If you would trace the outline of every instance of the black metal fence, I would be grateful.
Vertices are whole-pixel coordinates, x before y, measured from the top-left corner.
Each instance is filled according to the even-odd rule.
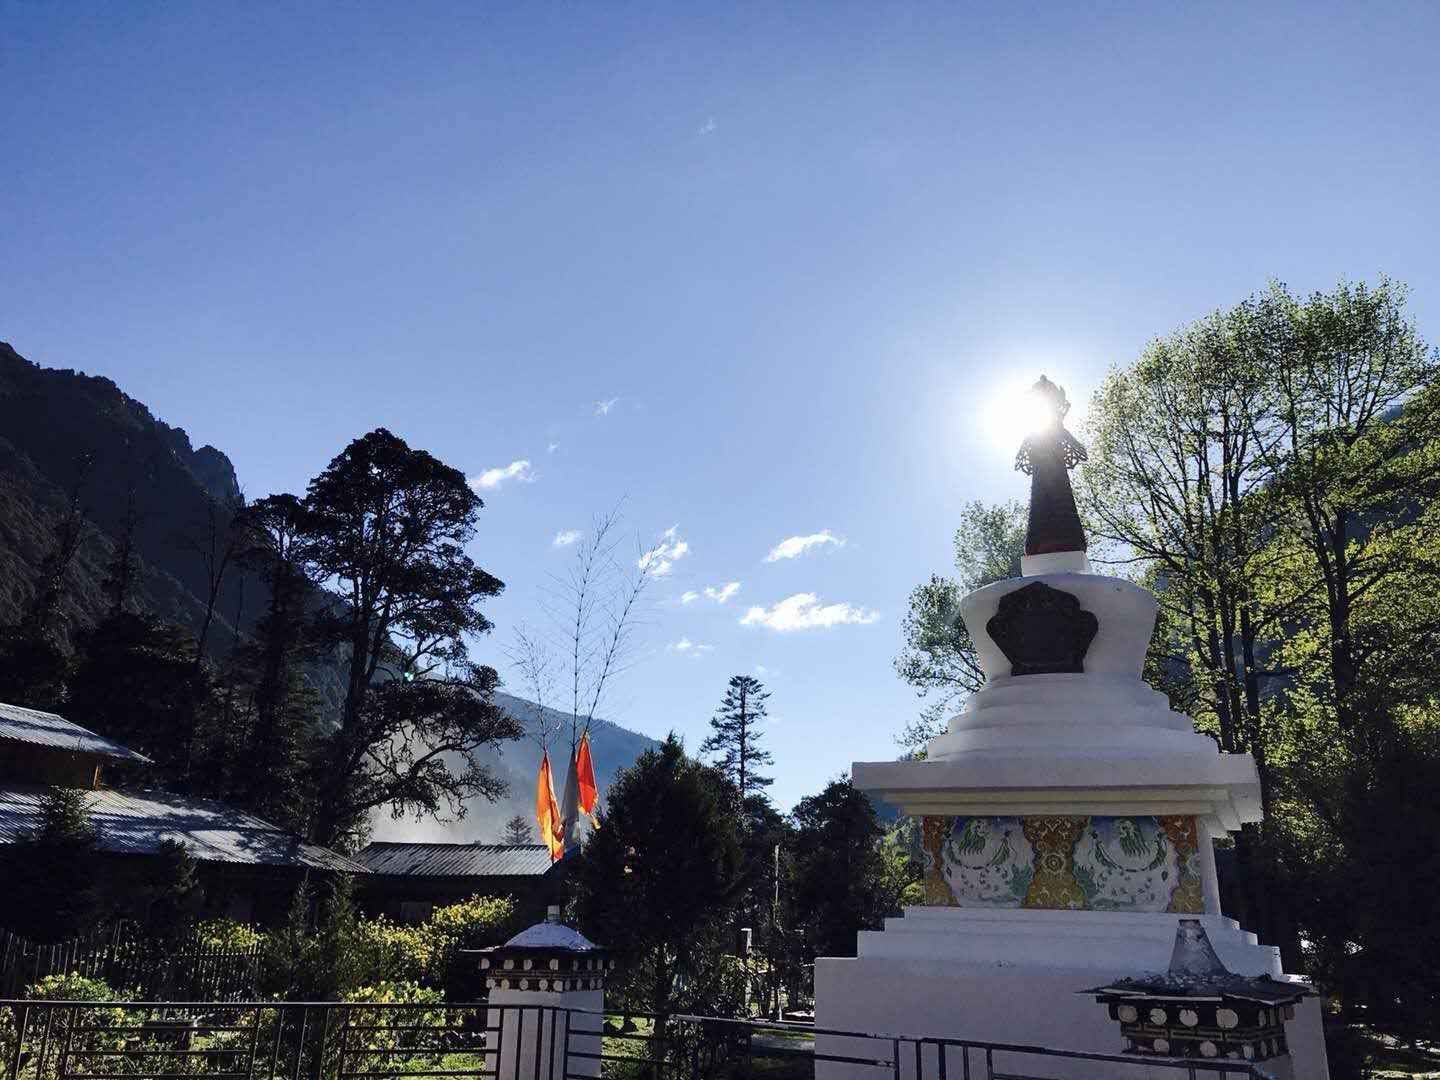
[[[242,1001],[255,997],[261,959],[259,945],[238,949],[208,944],[196,938],[173,941],[148,938],[124,923],[56,944],[37,944],[9,931],[0,930],[0,998],[18,997],[27,987],[51,975],[76,974],[101,980],[128,993],[144,997],[204,1001]]]
[[[1146,1058],[928,1037],[819,1029],[797,1024],[678,1015],[666,1018],[605,1016],[583,1010],[499,1004],[295,1003],[110,1003],[0,1000],[0,1078],[12,1080],[404,1080],[470,1076],[498,1080],[922,1080],[1100,1080],[1159,1077],[1271,1080],[1269,1072],[1249,1062]]]

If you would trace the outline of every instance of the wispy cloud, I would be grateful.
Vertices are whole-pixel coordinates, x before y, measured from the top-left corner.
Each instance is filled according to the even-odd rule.
[[[608,415],[621,399],[618,396],[607,399],[599,400],[594,403],[594,415],[599,416],[603,416]]]
[[[702,591],[688,590],[681,594],[679,599],[682,604],[689,605],[703,596],[707,599],[723,605],[738,592],[741,587],[741,582],[733,581],[717,586],[705,586]]]
[[[667,651],[693,657],[698,657],[713,650],[714,646],[691,641],[688,637],[683,637],[676,641],[666,646]]]
[[[703,594],[709,599],[721,604],[725,603],[738,592],[741,587],[741,583],[737,581],[732,581],[719,586],[706,586]]]
[[[678,524],[665,530],[660,541],[651,549],[640,556],[637,565],[641,570],[648,570],[653,576],[660,577],[668,575],[672,570],[675,563],[689,552],[689,544],[678,536]]]
[[[709,117],[696,129],[696,134],[703,137],[714,133],[718,127],[717,123],[713,117]]]
[[[813,534],[792,536],[782,540],[771,549],[764,560],[768,563],[799,557],[811,549],[828,546],[842,547],[846,542],[844,538],[835,535],[827,529]]]
[[[740,620],[741,625],[759,625],[781,632],[787,632],[832,627],[840,625],[864,625],[875,622],[880,616],[878,612],[845,602],[822,603],[814,593],[797,593],[769,607],[752,606]]]
[[[581,530],[573,529],[559,530],[555,535],[551,545],[558,548],[572,545],[582,538],[583,534]]]
[[[555,453],[560,447],[560,443],[553,441],[547,444],[547,453]]]
[[[471,487],[480,490],[495,490],[508,481],[532,482],[535,478],[530,460],[518,459],[505,466],[488,469],[468,481]]]

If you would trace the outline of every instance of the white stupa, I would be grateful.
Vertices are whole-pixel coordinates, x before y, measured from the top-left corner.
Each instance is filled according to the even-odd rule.
[[[987,682],[929,745],[924,760],[854,763],[854,785],[921,819],[927,868],[925,904],[887,921],[883,931],[860,933],[856,958],[821,958],[816,965],[816,1020],[821,1027],[910,1033],[1111,1053],[1123,1048],[1113,1021],[1083,990],[1117,978],[1167,969],[1180,918],[1199,918],[1222,963],[1234,974],[1282,977],[1279,953],[1221,913],[1212,841],[1262,817],[1257,769],[1250,755],[1224,754],[1140,677],[1159,604],[1152,593],[1130,582],[1092,572],[1067,472],[1085,453],[1063,428],[1064,393],[1043,378],[1036,388],[1052,404],[1053,424],[1026,441],[1016,464],[1032,477],[1029,529],[1021,576],[978,589],[963,600],[960,615],[974,640]],[[1286,1025],[1296,1078],[1328,1078],[1317,998],[1310,997]]]

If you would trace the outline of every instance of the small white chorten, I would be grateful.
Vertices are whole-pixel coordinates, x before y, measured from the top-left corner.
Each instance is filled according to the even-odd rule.
[[[854,763],[854,784],[921,820],[927,867],[925,904],[887,921],[883,931],[860,933],[856,957],[816,960],[816,1020],[820,1027],[918,1034],[1109,1053],[1122,1049],[1114,1024],[1082,989],[1140,971],[1166,969],[1180,918],[1199,918],[1221,961],[1234,974],[1283,977],[1278,952],[1221,914],[1212,841],[1262,817],[1258,773],[1250,755],[1223,753],[1140,677],[1159,606],[1153,594],[1131,582],[1093,573],[1067,473],[1086,453],[1063,427],[1064,392],[1043,377],[1035,389],[1050,400],[1054,421],[1024,443],[1016,464],[1033,479],[1023,575],[979,589],[962,600],[961,612],[987,680],[919,760]],[[1310,997],[1286,1026],[1297,1078],[1328,1078],[1317,998]]]

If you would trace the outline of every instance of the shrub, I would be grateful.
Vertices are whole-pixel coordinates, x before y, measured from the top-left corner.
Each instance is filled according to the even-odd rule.
[[[447,1019],[443,1006],[444,996],[440,990],[421,986],[413,981],[385,981],[351,990],[343,996],[346,1002],[379,1006],[413,1005],[436,1006],[432,1008],[359,1008],[347,1010],[345,1024],[350,1030],[344,1036],[348,1067],[361,1073],[393,1070],[398,1074],[436,1065],[444,1054]]]
[[[60,1001],[106,1002],[120,1000],[125,996],[117,992],[101,979],[87,977],[76,973],[51,974],[27,987],[23,995],[26,999]]]
[[[428,941],[431,957],[427,973],[430,984],[444,987],[449,1000],[469,1000],[480,996],[479,970],[470,970],[458,962],[459,950],[483,948],[503,943],[514,929],[516,906],[512,897],[488,897],[476,895],[459,903],[436,909],[419,930]]]
[[[215,918],[198,922],[194,929],[194,938],[197,944],[204,948],[232,952],[243,952],[265,944],[266,934],[256,927],[228,918]]]
[[[383,916],[359,921],[356,927],[355,940],[361,959],[360,966],[368,982],[379,984],[425,981],[431,972],[436,957],[433,939],[420,927],[397,924]]]
[[[125,1023],[125,1011],[117,1007],[77,1010],[56,1010],[48,1022],[48,1032],[55,1045],[72,1040],[76,1051],[101,1051],[117,1049],[123,1042],[123,1034],[108,1032],[104,1030]],[[106,1003],[123,999],[126,995],[119,993],[102,980],[73,973],[49,975],[25,988],[22,998],[38,1001],[64,1001]],[[14,1010],[0,1010],[0,1059],[8,1063],[13,1058],[16,1033]],[[69,1027],[77,1022],[83,1030],[72,1034]],[[47,1068],[45,1076],[51,1076],[51,1071]]]
[[[438,952],[456,948],[482,948],[502,943],[515,918],[516,906],[513,898],[475,895],[464,901],[436,909],[423,927]]]

